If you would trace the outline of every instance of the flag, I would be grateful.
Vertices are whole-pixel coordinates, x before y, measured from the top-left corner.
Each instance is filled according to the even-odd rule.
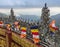
[[[16,25],[18,25],[20,23],[16,21],[16,22],[13,23]]]
[[[17,31],[18,30],[19,32],[20,28],[20,25],[16,25],[15,27]]]
[[[58,28],[58,27],[55,26],[55,22],[57,21],[53,20],[52,21],[49,26],[51,31],[54,32],[59,29]]]
[[[34,43],[38,43],[40,41],[39,38],[39,34],[38,29],[31,29],[31,31],[33,38]]]
[[[37,42],[38,44],[40,40],[38,39],[40,38],[33,38],[33,40],[36,45]]]
[[[39,33],[38,34],[38,29],[31,29],[32,34],[38,35]]]
[[[0,21],[0,27],[4,26],[3,25],[3,21]]]
[[[11,25],[9,24],[5,25],[7,26],[7,30],[11,30],[11,27],[10,29]]]
[[[34,43],[39,43],[40,39],[39,38],[39,30],[37,29],[38,27],[37,26],[33,26],[32,28],[31,26],[31,31],[33,38]]]
[[[22,38],[26,38],[26,32],[27,28],[25,27],[21,27],[21,33],[20,37]]]
[[[26,27],[21,27],[21,30],[26,30]]]
[[[30,29],[37,29],[39,27],[37,26],[31,26]]]

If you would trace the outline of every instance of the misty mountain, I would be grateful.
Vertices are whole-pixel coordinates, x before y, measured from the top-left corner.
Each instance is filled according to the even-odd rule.
[[[41,18],[39,16],[33,15],[22,15],[22,14],[16,18],[20,19],[21,19],[21,18],[25,20],[34,21],[38,22],[37,21]]]
[[[53,19],[56,20],[56,24],[60,24],[60,14],[56,14],[56,15],[51,16],[52,21]]]
[[[25,20],[28,20],[28,18],[31,22],[33,20],[34,21],[40,21],[42,19],[38,16],[34,15],[21,15],[16,18],[20,19],[21,19],[21,18]],[[51,18],[50,21],[54,19],[55,21],[56,19],[56,25],[60,24],[60,14],[57,14],[50,17]]]
[[[38,21],[42,21],[41,20],[40,16],[34,15],[25,15],[21,14],[15,18],[19,19],[26,20],[38,22]],[[51,19],[49,20],[54,20],[52,19],[56,20],[56,25],[60,25],[60,14],[58,14],[51,16]],[[10,17],[9,16],[3,13],[0,13],[0,17],[6,18]]]
[[[5,13],[0,13],[0,17],[4,18],[8,18],[8,15],[4,14]]]

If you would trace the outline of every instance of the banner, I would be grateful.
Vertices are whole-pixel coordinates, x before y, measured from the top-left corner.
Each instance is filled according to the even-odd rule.
[[[3,27],[3,21],[0,21],[0,27]]]
[[[21,33],[20,37],[22,38],[26,38],[26,29],[27,31],[26,27],[21,27]]]
[[[55,26],[55,22],[57,21],[53,20],[52,21],[49,25],[51,31],[54,32],[59,29],[58,28],[58,27]]]
[[[52,21],[49,25],[50,30],[51,30],[50,34],[53,35],[54,34],[57,29],[58,31],[58,27],[55,26],[55,22],[57,21],[53,20]]]
[[[39,32],[38,28],[37,30],[38,26],[32,26],[31,29],[31,31],[33,38],[34,43],[39,43],[40,39],[39,38]]]

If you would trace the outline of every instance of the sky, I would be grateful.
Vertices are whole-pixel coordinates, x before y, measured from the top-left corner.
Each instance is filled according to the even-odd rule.
[[[7,8],[10,7],[24,7],[22,8],[26,7],[24,8],[31,7],[35,7],[33,8],[39,7],[43,7],[45,2],[46,3],[47,3],[49,7],[60,7],[60,0],[0,0],[0,7],[4,7],[2,8],[7,7]]]
[[[53,15],[60,14],[60,0],[0,0],[0,8],[3,8],[1,9],[0,9],[0,13],[4,13],[9,14],[10,13],[10,8],[17,8],[19,9],[14,9],[15,14],[23,14],[36,15],[40,16],[41,14],[41,8],[43,8],[45,3],[47,3],[48,8],[49,6],[50,12],[51,17]],[[9,8],[9,9],[5,9],[5,8]],[[21,8],[21,9],[20,10],[20,8]],[[23,8],[23,9],[22,10],[22,8]],[[25,9],[26,8],[28,9]]]
[[[14,14],[17,16],[22,15],[20,14],[27,15],[32,15],[41,16],[42,10],[42,8],[29,8],[25,9],[21,8],[22,9],[19,8],[17,9],[12,9],[14,10]],[[58,14],[60,14],[60,7],[51,7],[49,8],[50,12],[50,16]],[[8,15],[10,15],[10,9],[0,9],[0,13],[4,13]]]

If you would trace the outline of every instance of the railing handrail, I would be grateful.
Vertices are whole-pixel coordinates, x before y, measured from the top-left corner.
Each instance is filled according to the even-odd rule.
[[[24,46],[26,47],[27,45],[28,47],[38,47],[38,46],[32,43],[30,41],[27,41],[27,39],[24,38],[23,39],[19,37],[19,35],[13,32],[12,32],[12,40],[13,40],[20,45],[21,43],[26,43],[22,45],[24,47]],[[3,31],[0,31],[1,33],[0,34],[2,35],[5,36],[6,34],[5,33],[8,30],[4,29],[4,30],[3,29],[0,29],[3,30]],[[15,40],[14,35],[16,37],[17,40]],[[4,31],[5,31],[5,32]],[[18,37],[17,37],[18,36]],[[23,41],[23,42],[22,42]]]

